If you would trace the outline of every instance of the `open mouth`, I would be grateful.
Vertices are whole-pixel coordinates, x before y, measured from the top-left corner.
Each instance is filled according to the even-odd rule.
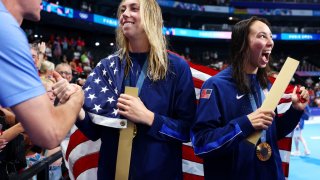
[[[270,57],[271,51],[272,50],[267,50],[262,52],[262,57],[266,64],[267,63],[268,63]]]

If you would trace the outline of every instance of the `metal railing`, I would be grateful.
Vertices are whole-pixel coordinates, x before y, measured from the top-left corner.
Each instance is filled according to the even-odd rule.
[[[11,174],[9,176],[9,180],[27,180],[33,177],[33,176],[37,176],[37,179],[42,180],[49,180],[49,165],[50,165],[57,160],[62,157],[62,153],[63,152],[59,151],[50,156],[45,158],[31,166],[31,167],[23,171],[22,173],[18,174],[19,173]]]

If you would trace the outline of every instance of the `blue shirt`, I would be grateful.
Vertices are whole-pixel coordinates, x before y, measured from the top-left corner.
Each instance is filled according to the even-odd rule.
[[[0,93],[0,105],[6,107],[10,107],[32,98],[41,95],[45,93],[45,89],[42,85],[32,58],[28,42],[24,32],[19,26],[16,20],[7,10],[0,0],[0,42],[0,80],[1,84]]]
[[[190,68],[184,60],[173,54],[169,53],[168,57],[169,61],[169,68],[168,73],[165,79],[154,82],[147,77],[144,80],[139,97],[146,107],[155,114],[153,125],[151,127],[141,124],[137,124],[137,134],[133,140],[130,169],[130,179],[138,180],[151,179],[157,180],[170,179],[182,179],[182,142],[186,142],[190,140],[189,134],[190,130],[190,126],[193,122],[196,108],[195,101],[195,92]],[[121,120],[117,123],[103,123],[94,119],[102,119],[91,114],[98,112],[109,118],[105,120],[111,122],[116,112],[112,110],[117,101],[107,101],[112,96],[116,100],[123,90],[123,85],[125,61],[121,61],[117,55],[114,55],[102,60],[97,66],[89,77],[84,87],[86,100],[84,106],[86,113],[85,120],[77,122],[77,126],[86,136],[92,140],[96,140],[100,138],[102,143],[100,148],[98,174],[98,179],[114,179],[119,135],[119,130],[117,126]],[[130,54],[133,65],[130,74],[130,85],[134,87],[147,56],[142,54]],[[101,96],[106,93],[112,93],[107,97]],[[109,87],[109,85],[116,83],[116,87]],[[102,93],[104,86],[106,91]],[[97,108],[99,105],[102,109]]]

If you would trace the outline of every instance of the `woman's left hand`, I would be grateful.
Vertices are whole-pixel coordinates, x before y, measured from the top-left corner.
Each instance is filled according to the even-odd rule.
[[[154,113],[147,109],[143,103],[140,99],[141,98],[131,96],[126,94],[121,94],[119,98],[118,99],[117,107],[119,108],[118,113],[123,116],[135,123],[141,123],[146,124],[150,126],[152,125],[154,118]]]
[[[307,89],[306,90],[304,86],[301,86],[298,90],[297,87],[296,85],[295,87],[292,94],[292,103],[293,107],[297,110],[304,110],[307,105],[308,105],[309,101],[309,93]]]

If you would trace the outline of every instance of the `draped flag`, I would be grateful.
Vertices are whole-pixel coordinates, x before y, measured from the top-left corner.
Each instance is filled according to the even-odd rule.
[[[67,168],[69,169],[69,175],[71,179],[83,180],[88,179],[97,179],[97,171],[99,155],[99,151],[101,142],[100,140],[94,142],[90,140],[86,137],[74,126],[71,131],[70,139],[66,139],[65,141],[61,143],[63,153]],[[184,175],[184,180],[200,180],[204,179],[203,167],[202,163],[203,163],[202,159],[196,156],[193,151],[191,143],[185,143],[182,148],[183,152],[183,159],[182,164]],[[194,64],[190,62],[189,63],[193,77],[197,99],[199,99],[200,95],[200,89],[204,81],[218,73],[218,71],[204,66]],[[288,177],[289,171],[289,164],[292,138],[292,134],[290,134],[285,138],[284,138],[278,142],[278,144],[282,161],[282,165],[284,172],[285,176]],[[290,94],[293,90],[293,86],[289,85],[285,93],[279,103],[277,107],[278,112],[280,116],[289,109],[291,102],[291,94]],[[271,82],[274,82],[275,78],[270,78]]]

